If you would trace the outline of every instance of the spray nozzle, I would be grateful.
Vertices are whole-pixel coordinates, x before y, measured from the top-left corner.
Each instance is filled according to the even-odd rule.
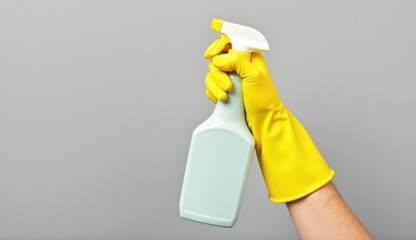
[[[239,51],[251,53],[253,52],[268,51],[269,49],[268,43],[264,36],[260,32],[255,29],[241,25],[228,22],[224,21],[220,19],[213,19],[211,26],[211,29],[217,32],[225,34],[230,40],[232,44],[232,48]]]

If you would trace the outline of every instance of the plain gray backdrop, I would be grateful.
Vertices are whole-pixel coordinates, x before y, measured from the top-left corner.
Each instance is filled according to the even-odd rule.
[[[179,217],[178,204],[191,134],[194,128],[209,116],[215,106],[204,97],[207,62],[203,57],[204,49],[220,35],[209,30],[212,18],[218,18],[256,28],[268,38],[271,49],[265,56],[279,92],[286,105],[306,127],[329,164],[336,172],[334,182],[347,202],[371,233],[378,239],[416,239],[416,179],[415,175],[416,131],[416,2],[411,0],[353,1],[318,0],[270,1],[0,1],[0,239],[298,239],[285,204],[270,204],[257,161],[253,159],[250,176],[239,219],[234,228],[226,229],[190,222]]]

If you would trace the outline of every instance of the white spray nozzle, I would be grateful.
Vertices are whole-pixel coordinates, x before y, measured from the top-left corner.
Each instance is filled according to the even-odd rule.
[[[255,29],[241,25],[228,22],[224,21],[220,19],[213,19],[211,26],[211,30],[225,34],[231,41],[233,50],[236,50],[249,53],[256,52],[269,51],[268,43],[264,36],[260,32]]]

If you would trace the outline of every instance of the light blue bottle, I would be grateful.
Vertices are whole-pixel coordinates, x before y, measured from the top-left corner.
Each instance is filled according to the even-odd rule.
[[[187,219],[208,224],[225,227],[233,227],[238,217],[248,178],[255,144],[254,139],[246,125],[241,86],[241,79],[234,73],[229,73],[233,86],[232,90],[228,92],[228,99],[224,102],[218,101],[214,111],[211,116],[194,130],[192,137],[183,183],[180,201],[180,216]],[[230,39],[234,50],[245,52],[264,51],[268,50],[268,45],[263,35],[254,29],[220,20],[214,19],[211,28],[216,31],[226,34]]]
[[[243,101],[241,91],[241,79],[235,74],[229,74],[233,84],[233,89],[229,92],[227,102],[218,102],[212,115],[194,130],[190,147],[180,202],[180,215],[185,218],[196,221],[226,227],[232,227],[237,220],[247,181],[255,144],[253,137],[248,129],[245,121]]]

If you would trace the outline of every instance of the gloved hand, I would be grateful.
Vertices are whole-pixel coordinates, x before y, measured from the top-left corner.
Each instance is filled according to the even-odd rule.
[[[227,99],[227,92],[233,87],[227,73],[234,71],[242,78],[242,89],[247,123],[256,141],[256,152],[265,182],[269,192],[269,199],[274,202],[289,202],[308,195],[321,187],[331,180],[334,175],[334,171],[330,169],[306,131],[298,121],[285,107],[279,97],[263,57],[260,53],[253,53],[250,60],[238,51],[229,50],[231,46],[228,38],[224,35],[211,44],[203,55],[210,60],[209,67],[209,72],[206,77],[207,97],[215,103],[219,100],[223,101]]]

